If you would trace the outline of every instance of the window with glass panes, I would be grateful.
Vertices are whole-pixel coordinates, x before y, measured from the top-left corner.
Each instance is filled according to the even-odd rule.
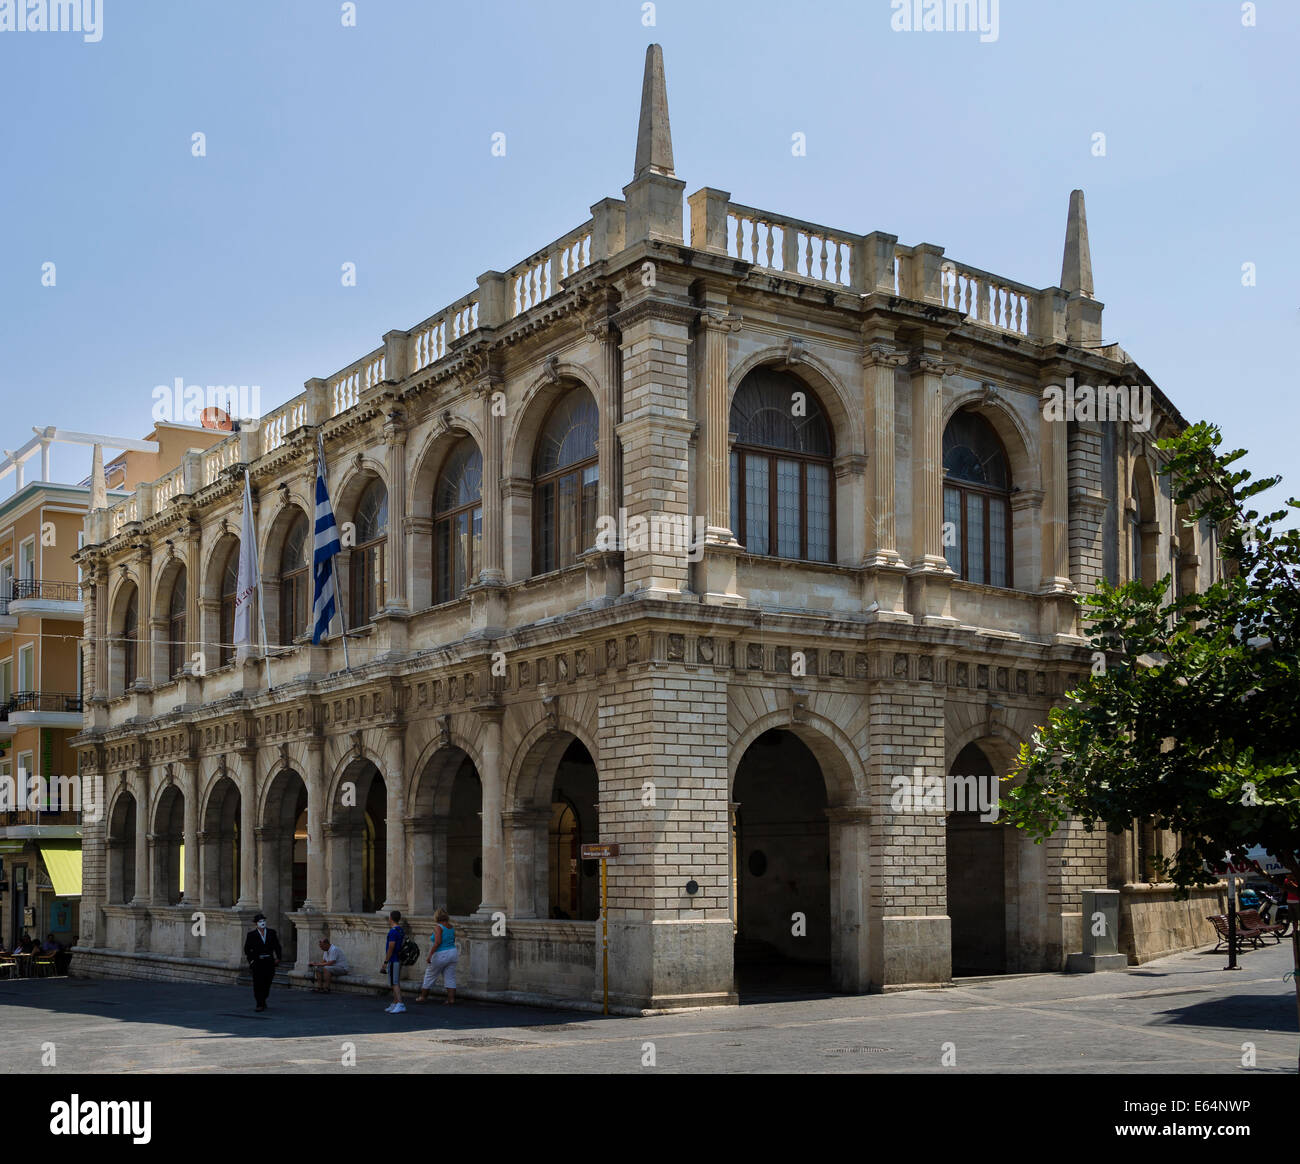
[[[386,486],[377,477],[365,487],[358,502],[355,520],[357,545],[351,550],[350,569],[351,594],[350,602],[352,625],[357,628],[370,622],[386,600],[386,567],[385,554],[388,518]]]
[[[764,367],[747,374],[734,395],[730,416],[730,431],[736,435],[731,454],[731,518],[733,533],[749,553],[816,561],[832,561],[835,547],[833,445],[830,423],[814,393],[797,377]]]
[[[138,592],[132,583],[125,607],[122,628],[123,652],[123,686],[128,689],[135,681],[137,676],[138,628]]]
[[[599,473],[597,451],[598,414],[594,400],[585,388],[575,388],[555,403],[542,429],[535,454],[533,503],[534,517],[534,573],[544,573],[574,564],[581,553],[594,546]]]
[[[1010,471],[1004,448],[989,422],[972,410],[957,413],[946,427],[943,443],[944,488],[943,493],[944,552],[948,565],[965,580],[1002,587],[1013,586],[1010,507]]]
[[[186,629],[187,577],[184,567],[180,567],[177,571],[171,590],[168,609],[168,671],[170,676],[175,677],[184,669],[186,654]]]
[[[219,612],[219,632],[218,665],[224,666],[233,662],[235,656],[234,637],[234,625],[235,601],[238,583],[238,564],[239,546],[238,542],[233,542],[228,549],[222,569],[221,578]]]
[[[467,437],[458,443],[449,454],[435,486],[434,507],[434,556],[435,602],[445,602],[459,597],[467,584],[473,583],[481,566],[483,514],[481,500],[482,478],[482,456],[475,442]]]
[[[281,550],[279,582],[280,619],[279,636],[281,645],[292,645],[296,637],[304,633],[307,625],[311,552],[308,520],[304,513],[297,511],[291,520]]]

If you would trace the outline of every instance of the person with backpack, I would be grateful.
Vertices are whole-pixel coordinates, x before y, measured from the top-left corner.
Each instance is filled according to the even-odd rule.
[[[454,930],[450,923],[450,916],[445,908],[439,908],[434,916],[435,926],[431,939],[431,947],[426,960],[427,966],[417,1002],[425,1003],[429,991],[441,976],[444,980],[446,993],[445,1005],[454,1005],[456,985],[455,969],[458,958]]]
[[[405,940],[404,929],[401,924],[401,915],[399,910],[393,910],[390,914],[391,926],[387,934],[384,963],[381,967],[381,973],[386,974],[392,988],[393,1002],[386,1008],[386,1013],[404,1013],[406,1009],[402,1001],[400,978],[402,967],[402,953]]]

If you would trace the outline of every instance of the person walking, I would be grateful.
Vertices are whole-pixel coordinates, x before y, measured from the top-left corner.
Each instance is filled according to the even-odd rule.
[[[399,910],[393,910],[390,914],[391,926],[387,935],[384,961],[380,972],[386,975],[392,988],[393,1002],[385,1009],[387,1013],[404,1013],[406,1009],[402,1001],[400,977],[402,967],[401,952],[405,939],[404,929],[401,924],[401,915]]]
[[[431,940],[430,950],[426,960],[427,965],[417,1002],[425,1003],[429,991],[439,978],[443,978],[446,991],[445,1005],[455,1005],[456,968],[458,952],[455,942],[455,934],[446,908],[439,908],[435,914],[435,925]]]
[[[249,965],[252,976],[256,1012],[267,1010],[267,999],[275,971],[283,956],[277,932],[267,927],[265,915],[258,912],[255,918],[255,929],[248,934],[245,942],[244,953]]]

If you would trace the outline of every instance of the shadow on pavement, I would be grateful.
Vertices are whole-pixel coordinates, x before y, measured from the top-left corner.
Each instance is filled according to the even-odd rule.
[[[305,989],[272,988],[266,1012],[255,1012],[249,988],[207,984],[64,978],[0,982],[0,1021],[15,1010],[84,1016],[194,1030],[202,1037],[294,1038],[418,1031],[453,1034],[514,1028],[527,1030],[577,1028],[616,1020],[597,1015],[460,999],[454,1007],[444,1006],[440,997],[422,1005],[413,1002],[416,992],[404,992],[407,1012],[395,1015],[384,1013],[389,996],[366,997],[353,994],[316,995]]]

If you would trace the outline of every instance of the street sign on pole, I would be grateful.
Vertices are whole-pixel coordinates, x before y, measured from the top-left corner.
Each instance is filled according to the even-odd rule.
[[[607,909],[607,859],[619,857],[619,845],[615,843],[595,843],[581,845],[580,852],[582,860],[600,859],[602,946],[603,1014],[608,1015],[608,932]]]

